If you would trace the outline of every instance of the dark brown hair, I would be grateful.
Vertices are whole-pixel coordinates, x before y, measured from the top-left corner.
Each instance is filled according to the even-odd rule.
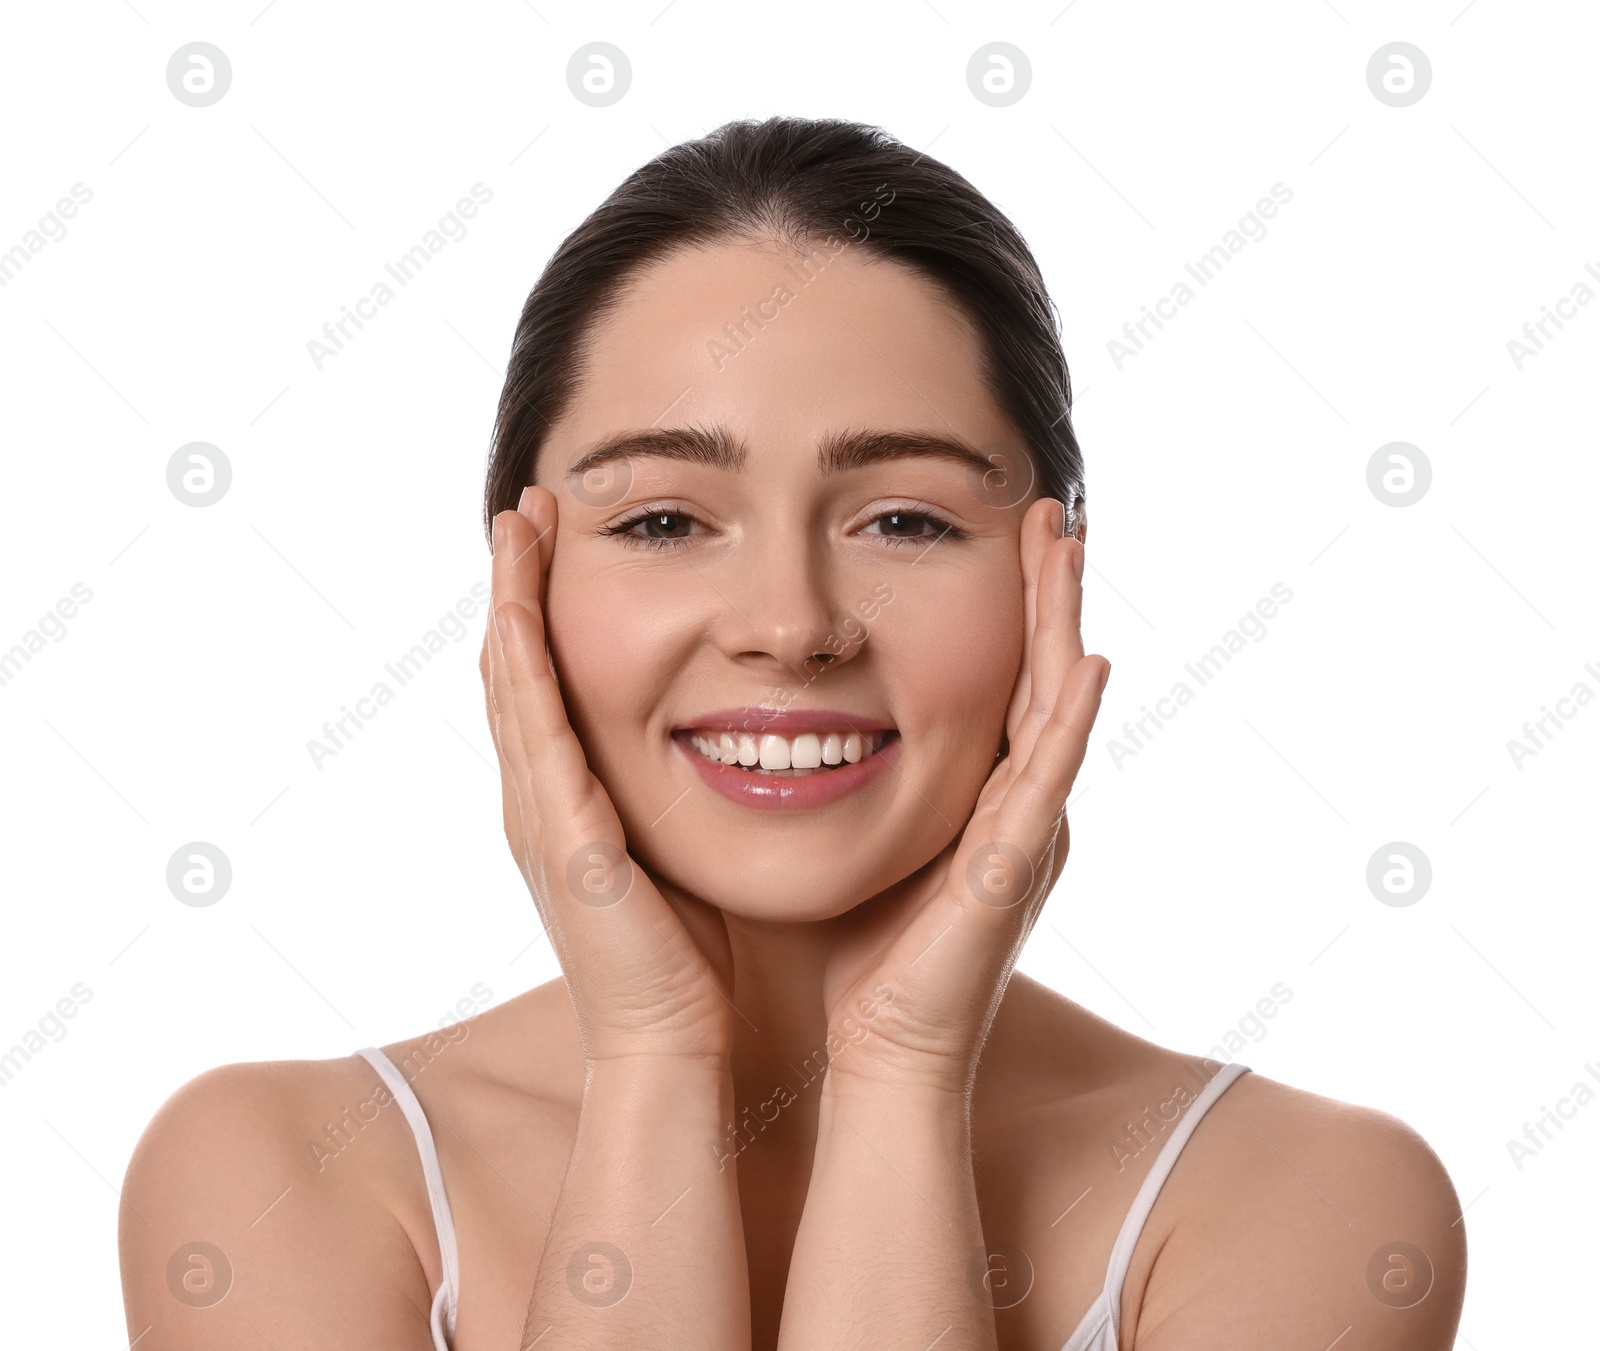
[[[778,117],[728,122],[705,136],[667,149],[632,174],[562,242],[535,283],[518,322],[497,414],[487,473],[484,513],[486,539],[495,513],[515,508],[523,487],[534,481],[535,463],[549,427],[569,405],[581,376],[587,338],[641,269],[683,248],[768,235],[805,247],[841,232],[941,285],[976,327],[983,351],[985,383],[1033,453],[1041,492],[1072,506],[1085,495],[1082,458],[1071,423],[1071,382],[1059,338],[1059,318],[1032,253],[1014,225],[967,180],[937,159],[915,152],[881,128],[841,120]]]

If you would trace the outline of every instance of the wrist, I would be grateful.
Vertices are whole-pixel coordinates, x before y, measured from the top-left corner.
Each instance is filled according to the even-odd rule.
[[[963,1158],[970,1153],[972,1120],[970,1095],[963,1090],[932,1080],[891,1079],[830,1072],[821,1089],[817,1129],[817,1162],[853,1156],[862,1140],[881,1156],[894,1157],[901,1169],[914,1168],[916,1160]]]
[[[732,1096],[731,1062],[728,1057],[647,1054],[598,1057],[586,1059],[583,1098],[585,1105],[620,1102],[645,1113],[669,1112],[681,1120],[705,1115],[711,1118],[725,1112]],[[647,1115],[642,1120],[661,1119]]]
[[[921,1095],[932,1099],[951,1097],[966,1101],[976,1077],[976,1051],[967,1047],[940,1048],[928,1035],[908,1035],[903,1029],[876,1025],[864,1028],[865,1035],[830,1039],[827,1078],[838,1094],[873,1097],[883,1094]]]
[[[723,1053],[690,1054],[649,1051],[585,1056],[585,1082],[635,1082],[640,1084],[703,1083],[731,1077],[731,1056]]]
[[[847,1105],[866,1107],[881,1105],[921,1103],[936,1112],[958,1111],[964,1114],[970,1106],[972,1076],[956,1066],[944,1063],[905,1062],[895,1065],[850,1063],[847,1059],[837,1059],[829,1065],[823,1086],[823,1097]]]
[[[709,1027],[704,1021],[688,1022],[665,1018],[643,1025],[627,1026],[599,1025],[579,1012],[575,1003],[574,1010],[585,1064],[647,1067],[651,1065],[691,1067],[702,1062],[716,1067],[731,1064],[732,1046],[731,1028]]]

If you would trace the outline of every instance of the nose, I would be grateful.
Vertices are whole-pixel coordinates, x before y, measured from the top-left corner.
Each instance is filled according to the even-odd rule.
[[[729,659],[777,683],[797,689],[851,661],[862,649],[868,635],[848,597],[852,570],[830,555],[826,545],[797,528],[775,533],[760,530],[749,535],[729,569],[719,569],[718,585],[728,604],[714,627],[713,641]]]

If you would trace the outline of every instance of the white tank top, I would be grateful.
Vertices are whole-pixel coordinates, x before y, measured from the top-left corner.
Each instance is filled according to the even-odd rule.
[[[1117,1351],[1122,1289],[1135,1246],[1161,1189],[1195,1127],[1221,1094],[1250,1067],[1232,1062],[1219,1070],[1190,1104],[1163,1145],[1130,1206],[1113,1246],[1102,1290],[1061,1351]],[[430,1323],[435,1351],[450,1351],[455,1331],[459,1282],[458,1252],[453,1220],[431,1131],[420,1103],[402,1073],[380,1049],[371,1046],[357,1052],[372,1064],[397,1102],[415,1137],[436,1231],[443,1277],[432,1301]]]

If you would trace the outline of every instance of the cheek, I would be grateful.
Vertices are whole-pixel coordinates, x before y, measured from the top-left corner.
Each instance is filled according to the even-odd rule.
[[[604,758],[604,740],[619,744],[628,713],[636,720],[643,706],[638,695],[646,656],[652,649],[640,631],[646,621],[640,607],[627,601],[625,578],[607,577],[582,566],[582,561],[563,556],[559,543],[551,565],[545,608],[547,633],[568,714],[594,765],[597,755]]]
[[[1019,581],[1014,577],[993,577],[955,591],[945,586],[926,598],[909,595],[896,618],[893,652],[885,654],[896,672],[898,682],[909,696],[907,713],[934,735],[952,733],[963,743],[973,740],[972,733],[992,727],[998,736],[1020,664],[1024,615]]]
[[[880,654],[894,689],[894,710],[907,744],[906,775],[915,785],[905,843],[920,863],[949,841],[949,823],[964,823],[996,763],[1006,711],[1016,681],[1022,648],[1024,614],[1020,579],[1014,571],[964,580],[961,587],[952,586],[949,578],[929,579],[927,596],[898,595],[895,604],[906,601]]]
[[[701,627],[694,599],[707,591],[698,580],[676,590],[585,548],[582,541],[564,551],[559,541],[550,568],[545,607],[548,637],[567,716],[583,748],[588,767],[603,784],[630,834],[660,814],[658,758],[672,755],[660,725],[665,696],[679,683]]]

